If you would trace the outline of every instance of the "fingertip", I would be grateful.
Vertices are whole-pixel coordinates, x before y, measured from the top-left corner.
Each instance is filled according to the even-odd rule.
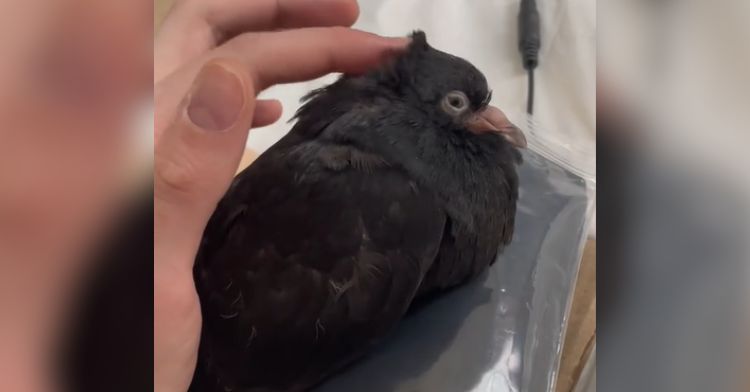
[[[356,0],[342,0],[340,6],[341,10],[340,11],[342,18],[345,22],[347,26],[353,25],[357,20],[359,16],[360,11],[358,3]]]
[[[389,42],[394,48],[399,49],[406,49],[412,41],[411,38],[407,37],[388,37]]]
[[[281,111],[283,107],[281,101],[277,99],[263,99],[259,100],[263,105],[267,105],[269,108],[273,108],[276,110]]]
[[[367,38],[372,47],[377,47],[386,52],[393,53],[398,53],[407,49],[411,43],[411,39],[407,37],[388,37],[379,35],[372,33],[354,29],[348,29],[348,30],[357,34],[364,34],[368,36]],[[359,39],[362,37],[351,37],[354,39]]]
[[[253,50],[248,61],[258,92],[271,85],[312,79],[334,71],[348,74],[361,74],[381,64],[387,59],[402,52],[408,47],[410,40],[403,37],[390,38],[363,31],[340,26],[331,26],[289,30],[266,33],[255,33],[253,43]],[[282,46],[287,48],[286,52],[280,53],[277,48]]]
[[[283,107],[280,101],[275,99],[265,100],[257,100],[252,124],[253,128],[263,127],[274,123],[279,120],[283,112]]]

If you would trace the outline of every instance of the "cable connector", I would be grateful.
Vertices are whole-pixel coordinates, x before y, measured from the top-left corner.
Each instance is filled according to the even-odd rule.
[[[524,70],[532,70],[538,66],[538,54],[541,43],[540,35],[540,19],[535,0],[521,0],[519,16],[519,48],[522,58]]]
[[[523,67],[528,73],[528,90],[527,112],[529,115],[533,114],[534,88],[534,70],[538,64],[538,54],[541,43],[540,20],[535,0],[521,0],[519,15],[519,50],[521,54]]]

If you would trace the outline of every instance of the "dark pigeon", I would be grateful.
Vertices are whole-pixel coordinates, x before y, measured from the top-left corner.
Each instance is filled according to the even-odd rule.
[[[380,68],[360,76],[344,76],[331,85],[308,94],[291,131],[237,176],[207,225],[194,271],[203,314],[203,328],[197,369],[191,392],[267,392],[308,390],[367,353],[391,333],[413,304],[463,283],[487,269],[512,238],[518,188],[516,165],[521,161],[518,148],[526,146],[524,136],[498,109],[488,105],[491,95],[484,75],[467,61],[429,47],[423,32],[415,32],[408,50]]]

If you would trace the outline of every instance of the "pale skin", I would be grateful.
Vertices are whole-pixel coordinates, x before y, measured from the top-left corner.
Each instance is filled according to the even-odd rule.
[[[408,45],[405,38],[386,38],[350,29],[359,14],[354,0],[187,0],[179,2],[170,12],[157,36],[154,62],[155,92],[154,233],[154,390],[158,392],[181,392],[187,390],[195,368],[201,323],[200,305],[192,277],[192,268],[203,230],[218,201],[227,189],[241,159],[249,129],[275,122],[282,115],[279,101],[256,99],[257,94],[274,84],[307,80],[333,72],[362,73]]]

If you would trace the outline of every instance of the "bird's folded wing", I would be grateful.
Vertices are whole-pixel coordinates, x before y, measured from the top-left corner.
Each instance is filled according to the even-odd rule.
[[[272,385],[286,380],[300,384],[315,382],[365,352],[367,348],[387,334],[407,310],[423,277],[438,252],[446,217],[438,207],[432,194],[419,188],[404,172],[373,156],[344,146],[326,146],[310,142],[295,147],[295,151],[304,150],[304,160],[281,145],[268,151],[238,176],[207,227],[195,270],[197,287],[201,296],[204,321],[201,356],[211,362],[211,367],[221,369],[223,382],[229,385]],[[281,390],[291,385],[275,385]]]

